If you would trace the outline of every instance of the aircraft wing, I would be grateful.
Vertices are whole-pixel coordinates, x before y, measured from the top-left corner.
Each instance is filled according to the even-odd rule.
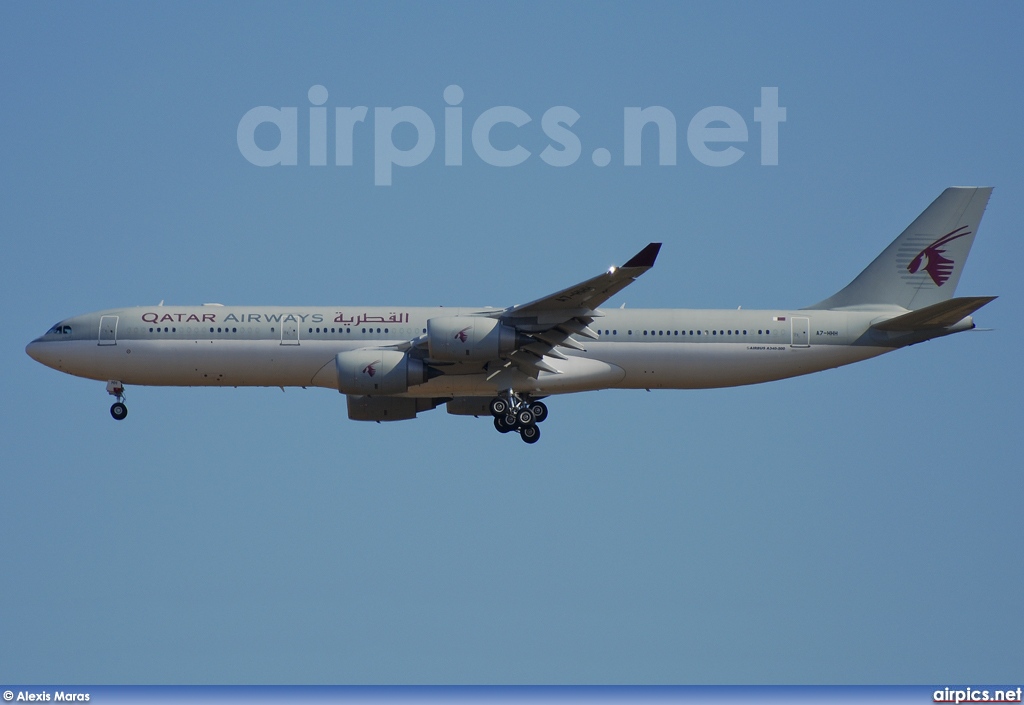
[[[560,312],[577,311],[590,311],[595,309],[651,268],[654,264],[661,247],[661,243],[651,243],[620,267],[611,267],[607,272],[568,288],[526,304],[513,306],[501,312],[501,318],[506,321],[531,319],[535,317],[545,319],[553,316],[557,318]]]
[[[654,266],[662,243],[651,243],[620,267],[613,267],[604,273],[573,286],[528,303],[510,307],[490,315],[535,341],[520,348],[506,358],[505,362],[492,376],[512,365],[534,378],[542,371],[554,373],[559,372],[544,360],[544,356],[565,359],[555,348],[562,347],[579,350],[586,350],[573,336],[578,335],[592,339],[599,337],[589,326],[598,314],[594,310]]]

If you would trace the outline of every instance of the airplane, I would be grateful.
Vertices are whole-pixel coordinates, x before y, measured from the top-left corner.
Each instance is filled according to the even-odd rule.
[[[117,399],[109,411],[115,420],[126,419],[125,385],[326,387],[346,394],[349,419],[375,422],[405,420],[444,404],[450,414],[492,417],[496,431],[517,434],[528,444],[536,443],[549,408],[542,400],[562,394],[603,389],[698,389],[755,384],[812,373],[872,358],[913,344],[975,328],[972,314],[997,297],[953,297],[992,188],[949,187],[844,289],[810,307],[782,310],[602,309],[603,304],[654,266],[662,243],[650,243],[621,266],[534,301],[505,308],[377,307],[171,306],[134,307],[106,310],[63,319],[25,348],[29,357],[64,373],[107,382],[107,392]]]

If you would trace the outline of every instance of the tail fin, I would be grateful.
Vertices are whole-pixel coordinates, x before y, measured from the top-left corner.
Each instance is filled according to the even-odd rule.
[[[952,298],[992,190],[988,187],[952,187],[947,189],[849,285],[834,295],[807,309],[832,309],[874,306],[897,306],[910,310],[924,308]]]

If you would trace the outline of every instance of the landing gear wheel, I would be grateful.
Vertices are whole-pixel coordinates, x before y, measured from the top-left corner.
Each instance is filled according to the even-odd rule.
[[[533,425],[535,420],[533,412],[528,408],[521,408],[516,414],[516,420],[519,425],[524,428],[528,426]]]
[[[524,426],[520,431],[521,437],[524,442],[528,444],[534,444],[540,439],[540,430],[536,425],[532,425]]]
[[[542,402],[535,402],[528,406],[534,417],[534,423],[542,423],[548,416],[548,407]]]
[[[496,418],[505,415],[509,410],[509,405],[507,401],[500,397],[493,398],[489,405],[490,414]]]
[[[119,421],[125,419],[128,413],[126,405],[121,402],[116,402],[111,406],[110,411],[111,415],[114,419]]]
[[[509,432],[513,430],[513,426],[506,425],[504,417],[494,417],[494,426],[496,430],[500,433],[504,434]]]
[[[504,425],[511,430],[516,428],[517,424],[516,415],[510,412],[501,417]]]

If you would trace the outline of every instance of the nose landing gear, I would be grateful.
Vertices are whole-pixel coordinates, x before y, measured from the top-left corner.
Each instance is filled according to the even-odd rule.
[[[116,402],[110,407],[111,416],[116,420],[120,421],[126,418],[128,412],[127,407],[124,403],[124,388],[122,383],[118,381],[112,380],[107,383],[106,389],[108,393],[116,398]]]
[[[497,431],[503,434],[513,431],[517,431],[524,442],[531,444],[536,443],[540,437],[540,430],[537,425],[546,419],[548,415],[548,409],[543,402],[524,399],[511,390],[509,390],[491,400],[489,408],[494,419],[494,425]]]

